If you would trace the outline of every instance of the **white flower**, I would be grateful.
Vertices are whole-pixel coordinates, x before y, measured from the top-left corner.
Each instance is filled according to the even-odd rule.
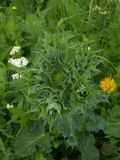
[[[18,52],[20,52],[18,51],[22,48],[19,46],[14,46],[10,52],[10,55],[14,55]]]
[[[9,63],[19,68],[27,66],[28,62],[27,58],[23,57],[15,59],[11,58],[9,59],[8,62]]]
[[[10,109],[14,107],[14,105],[10,105],[9,102],[6,107],[8,109]]]
[[[13,73],[12,78],[13,80],[18,79],[22,77],[22,75],[18,73],[14,74]]]
[[[13,59],[14,58],[10,58],[8,61],[8,63],[11,63]]]
[[[22,67],[27,66],[28,62],[28,61],[25,57],[21,57]]]

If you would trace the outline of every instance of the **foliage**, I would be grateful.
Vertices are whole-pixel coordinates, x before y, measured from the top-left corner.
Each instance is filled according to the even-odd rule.
[[[71,160],[119,160],[120,156],[120,104],[120,68],[119,64],[120,60],[119,50],[120,36],[119,32],[120,22],[119,18],[120,6],[120,2],[116,0],[111,1],[103,0],[92,0],[90,1],[84,0],[21,0],[9,0],[0,2],[0,51],[1,49],[0,58],[0,110],[0,156],[1,160]],[[100,81],[106,77],[111,77],[116,80],[117,88],[112,93],[108,94],[100,89]],[[29,63],[24,67],[20,67],[10,64],[11,59],[17,59],[21,57],[26,57]],[[11,55],[10,52],[16,46],[20,46],[20,50]],[[19,75],[17,78],[12,78],[15,73]]]

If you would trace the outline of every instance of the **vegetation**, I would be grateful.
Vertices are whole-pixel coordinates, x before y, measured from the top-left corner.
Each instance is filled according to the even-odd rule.
[[[0,90],[0,159],[3,160],[109,160],[120,160],[120,34],[119,30],[120,26],[120,0],[27,0],[1,0],[0,3]]]

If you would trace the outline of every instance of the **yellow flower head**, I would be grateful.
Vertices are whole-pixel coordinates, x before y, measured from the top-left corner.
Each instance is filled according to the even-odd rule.
[[[116,83],[114,79],[107,77],[108,78],[104,78],[104,79],[100,81],[100,88],[105,92],[110,93],[115,90],[116,86]]]
[[[12,11],[13,9],[15,11],[17,8],[14,4],[12,7]]]

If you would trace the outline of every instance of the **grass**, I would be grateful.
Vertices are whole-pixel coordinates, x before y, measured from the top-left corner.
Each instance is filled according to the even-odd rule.
[[[116,0],[63,0],[2,0],[0,3],[0,77],[0,142],[0,156],[1,160],[88,160],[120,160],[119,148],[120,144],[120,104],[119,100],[120,96],[120,35],[119,31],[120,25],[119,15],[120,6],[120,2]],[[109,85],[108,90],[104,91],[100,86],[100,81],[107,77],[113,79],[117,87],[109,92],[110,86],[108,81],[105,88]],[[15,50],[14,45],[19,48],[13,55],[9,55],[11,50]],[[18,75],[15,80],[12,78],[14,74]],[[24,57],[22,62],[19,58]],[[27,58],[28,64],[24,62]]]

